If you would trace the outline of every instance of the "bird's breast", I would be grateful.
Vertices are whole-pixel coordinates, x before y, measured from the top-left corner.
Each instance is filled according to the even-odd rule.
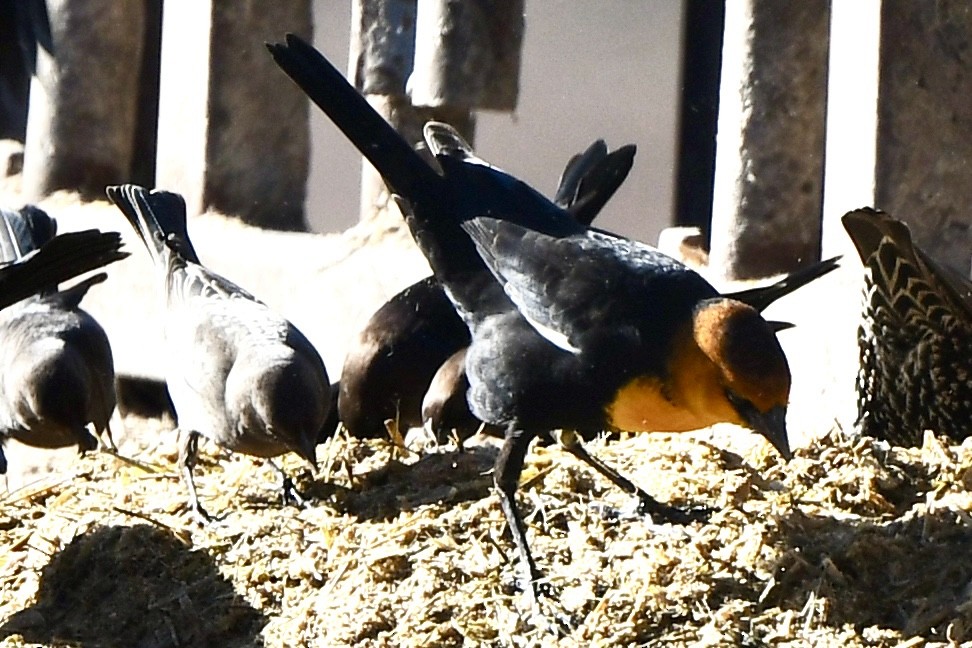
[[[703,419],[688,409],[673,402],[667,394],[662,380],[655,377],[642,376],[631,380],[618,389],[606,409],[607,419],[610,425],[617,430],[634,432],[641,431],[680,432],[698,429],[716,422]]]

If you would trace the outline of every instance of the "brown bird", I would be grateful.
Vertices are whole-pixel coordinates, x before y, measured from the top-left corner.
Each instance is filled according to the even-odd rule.
[[[790,370],[772,326],[752,306],[723,296],[697,273],[648,245],[589,229],[524,183],[477,158],[455,131],[444,124],[427,123],[424,136],[440,167],[434,170],[372,108],[321,54],[295,36],[288,36],[286,45],[269,45],[275,60],[375,166],[401,201],[412,234],[472,335],[465,362],[471,411],[481,420],[504,427],[505,438],[495,466],[494,479],[505,516],[519,554],[527,591],[535,602],[543,589],[514,496],[530,441],[554,430],[688,431],[727,421],[759,432],[785,457],[791,456],[784,422],[790,386]],[[642,495],[643,510],[661,519],[685,523],[696,516]]]
[[[858,334],[860,366],[857,382],[859,424],[863,433],[898,445],[921,446],[924,430],[931,430],[958,443],[972,434],[972,282],[953,269],[937,262],[914,243],[907,225],[884,212],[866,208],[846,213],[843,224],[855,245],[865,267],[864,307]]]
[[[4,367],[0,380],[0,440],[12,438],[30,446],[48,448],[76,446],[82,451],[97,448],[96,436],[108,429],[108,421],[115,407],[114,368],[111,348],[104,330],[79,304],[90,287],[105,280],[107,275],[99,273],[70,288],[59,290],[56,282],[39,286],[35,294],[0,311],[0,366]],[[16,263],[48,244],[56,234],[56,222],[39,208],[29,205],[18,211],[0,210],[0,262]],[[6,461],[0,448],[0,473],[6,472]]]

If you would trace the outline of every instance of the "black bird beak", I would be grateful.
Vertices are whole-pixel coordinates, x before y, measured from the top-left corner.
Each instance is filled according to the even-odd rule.
[[[316,473],[316,436],[302,435],[298,443],[297,453],[309,463],[313,474]]]
[[[780,454],[785,461],[789,461],[792,457],[787,434],[785,417],[787,409],[783,406],[777,406],[764,413],[752,408],[746,412],[747,423],[757,432],[766,438]]]

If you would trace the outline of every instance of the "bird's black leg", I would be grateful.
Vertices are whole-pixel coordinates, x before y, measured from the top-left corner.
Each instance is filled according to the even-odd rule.
[[[213,521],[213,517],[200,505],[194,482],[192,472],[196,462],[198,447],[199,433],[191,430],[186,430],[179,428],[179,442],[180,446],[179,461],[182,476],[189,492],[189,500],[188,504],[190,512],[203,524]]]
[[[537,605],[541,589],[538,582],[542,577],[534,561],[527,542],[525,525],[516,507],[515,496],[526,453],[533,435],[519,430],[512,430],[507,432],[504,442],[496,461],[494,471],[494,483],[498,491],[502,508],[519,555],[522,572],[527,580],[526,584],[521,583],[521,587],[531,598],[532,605]]]
[[[576,433],[565,431],[560,434],[560,444],[565,450],[591,467],[625,492],[635,496],[639,499],[638,514],[643,515],[649,515],[653,521],[659,523],[670,522],[676,524],[685,524],[706,519],[712,511],[706,508],[684,510],[677,507],[660,502],[614,469],[589,453],[582,444],[580,439]]]
[[[284,505],[292,504],[298,507],[303,507],[306,502],[305,498],[296,487],[291,477],[280,467],[275,462],[268,458],[266,462],[278,472],[282,479],[281,490],[281,497]]]

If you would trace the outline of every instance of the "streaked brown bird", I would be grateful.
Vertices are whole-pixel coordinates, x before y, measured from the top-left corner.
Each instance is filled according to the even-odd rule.
[[[896,445],[915,446],[921,445],[925,429],[959,442],[972,434],[972,282],[953,269],[936,261],[913,242],[909,227],[885,212],[865,208],[846,213],[843,224],[859,253],[865,268],[864,306],[858,336],[860,367],[857,382],[859,424],[863,433]]]

